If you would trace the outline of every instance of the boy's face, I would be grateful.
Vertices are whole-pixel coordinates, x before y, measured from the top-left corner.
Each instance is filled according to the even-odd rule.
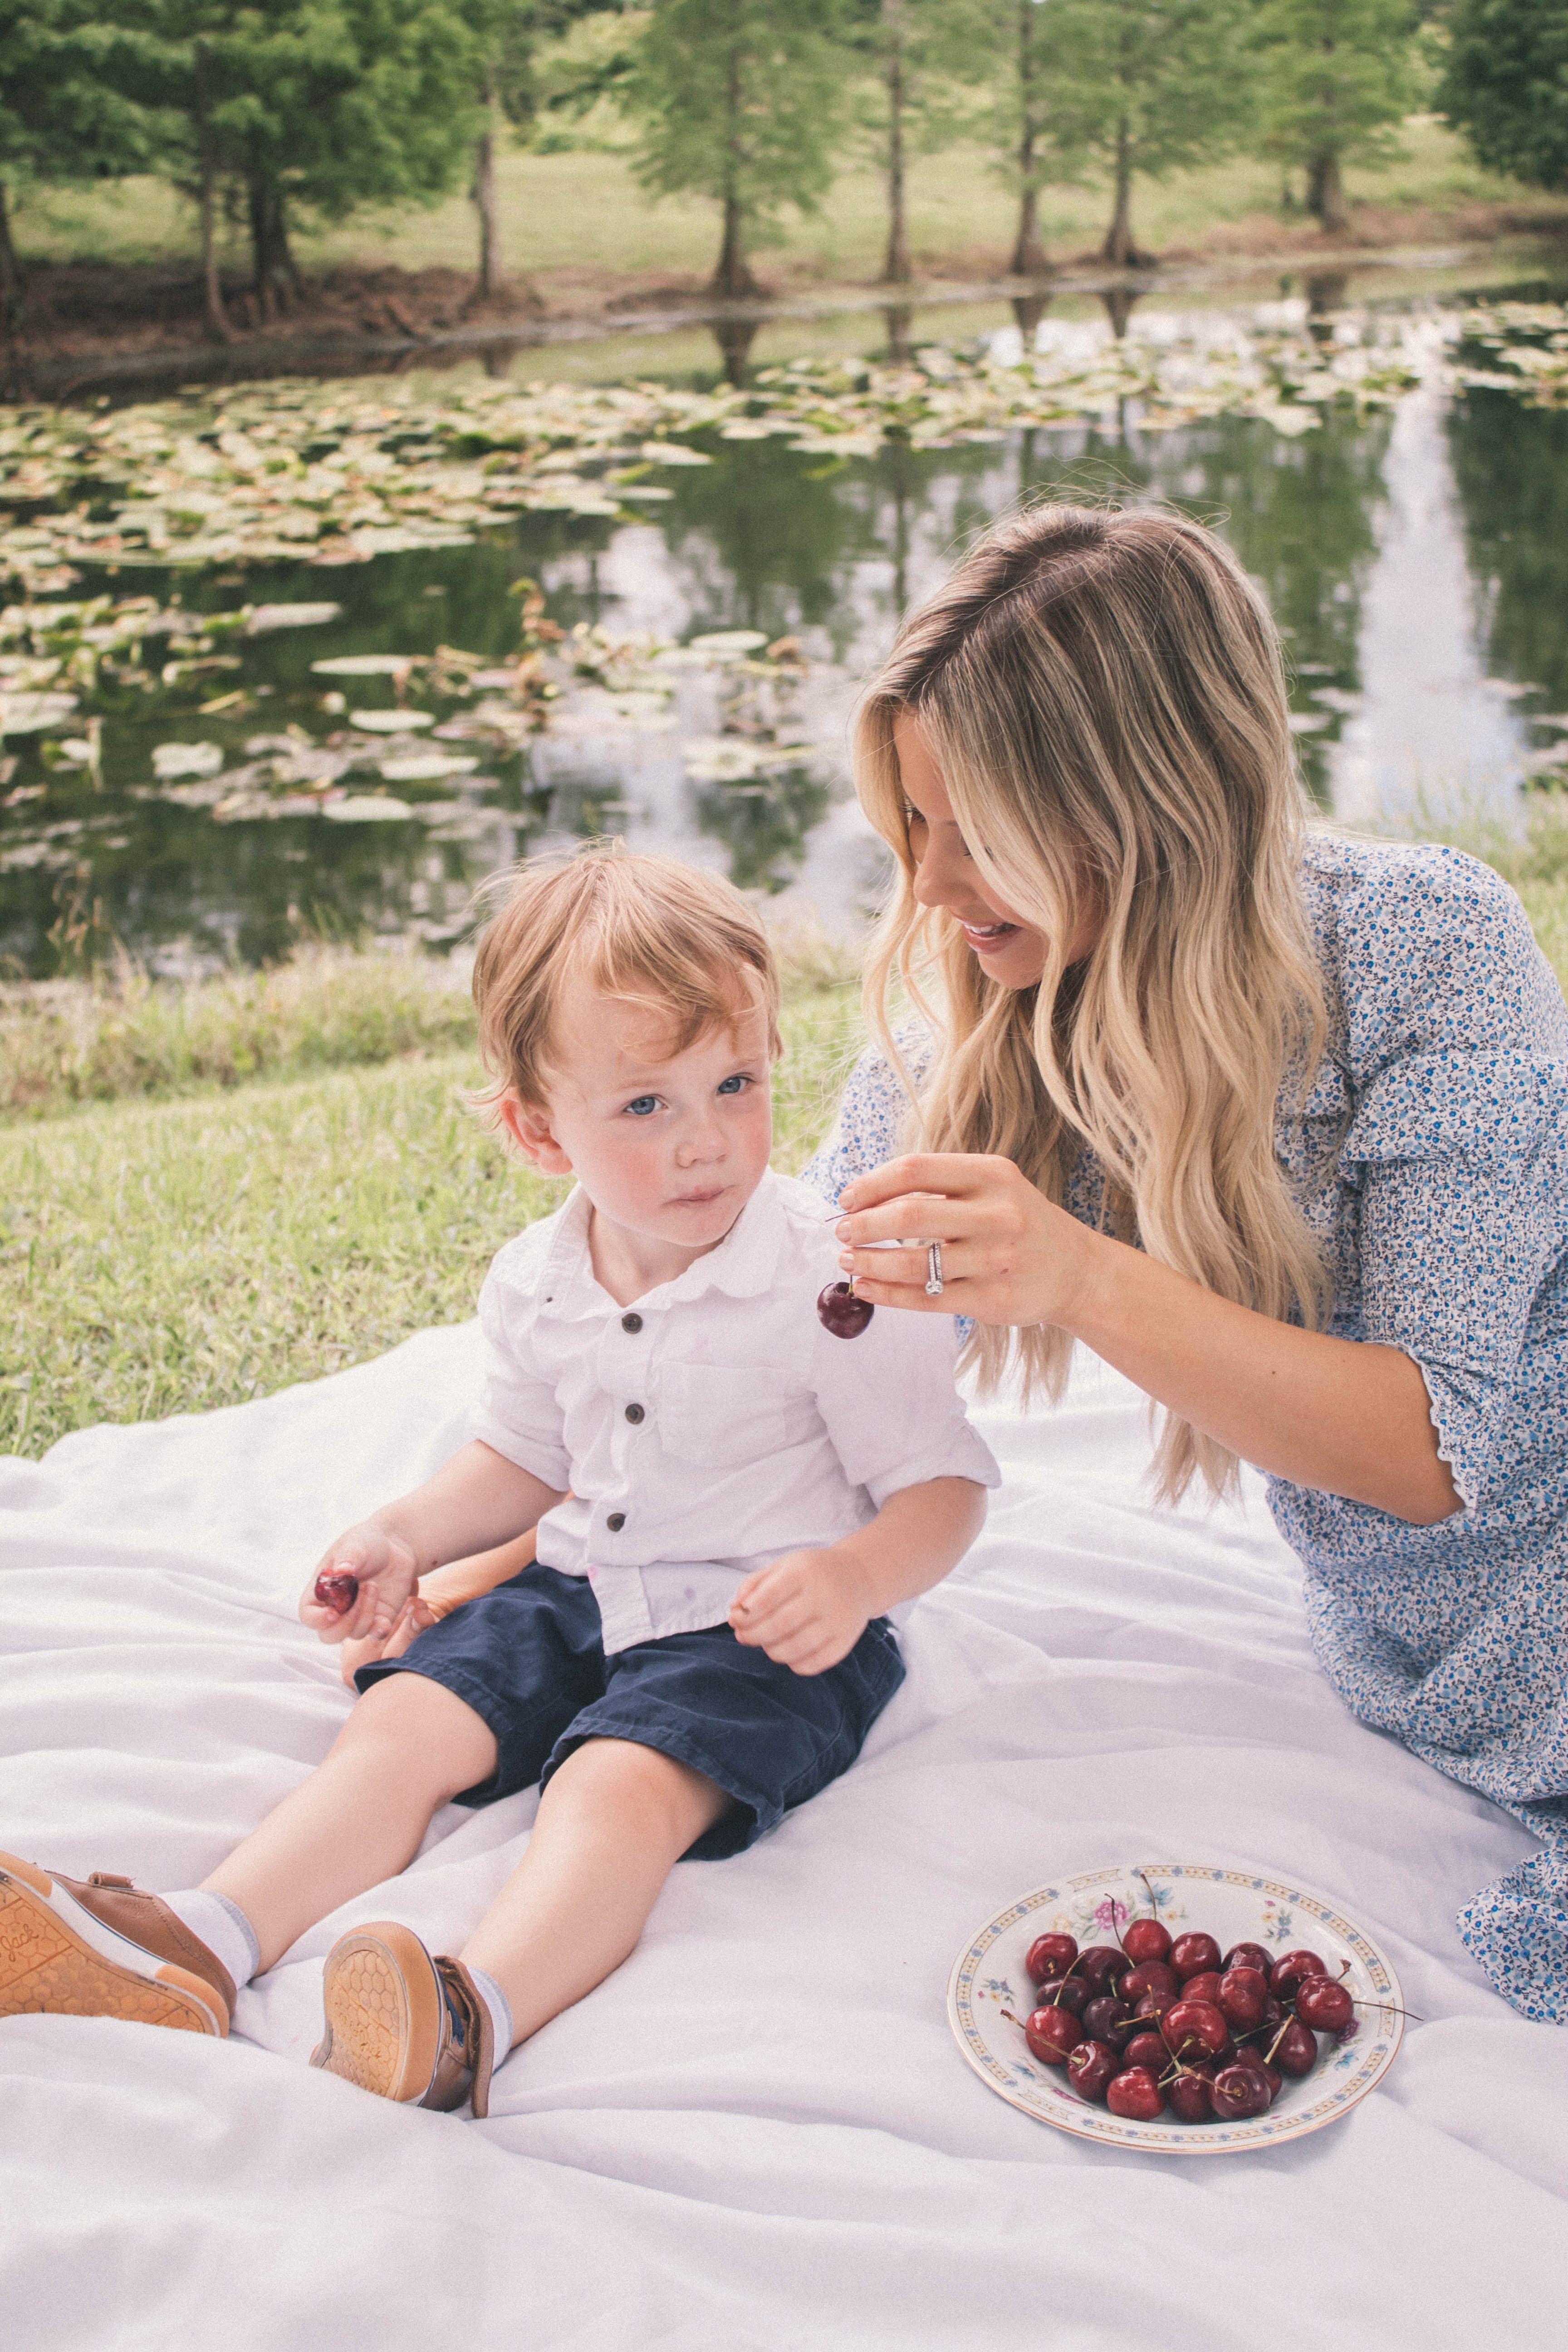
[[[730,1028],[711,1027],[682,1052],[670,1056],[670,1024],[658,1013],[605,997],[581,981],[570,985],[558,1011],[552,1058],[555,1067],[546,1104],[531,1106],[508,1098],[500,1108],[509,1129],[524,1151],[548,1174],[574,1173],[600,1215],[633,1236],[699,1255],[722,1240],[766,1170],[771,1146],[771,1078],[766,1017],[758,1001]]]

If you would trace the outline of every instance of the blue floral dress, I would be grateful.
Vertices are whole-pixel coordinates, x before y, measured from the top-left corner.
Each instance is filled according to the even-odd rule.
[[[1477,1894],[1457,1922],[1463,1940],[1507,1999],[1528,2017],[1568,2023],[1568,1009],[1516,895],[1488,867],[1453,850],[1315,838],[1307,851],[1303,888],[1325,983],[1331,1034],[1306,1103],[1281,1102],[1276,1145],[1323,1249],[1333,1290],[1332,1332],[1401,1348],[1424,1371],[1440,1447],[1465,1507],[1436,1527],[1415,1528],[1371,1507],[1270,1478],[1268,1492],[1275,1520],[1304,1565],[1307,1613],[1317,1657],[1353,1712],[1510,1812],[1543,1843],[1543,1852]],[[902,1148],[904,1097],[887,1062],[870,1053],[851,1076],[835,1130],[804,1174],[826,1199]],[[1103,1192],[1100,1166],[1085,1150],[1067,1178],[1066,1206],[1096,1223]]]

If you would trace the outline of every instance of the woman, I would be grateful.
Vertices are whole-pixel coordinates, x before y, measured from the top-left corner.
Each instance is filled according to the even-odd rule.
[[[811,1179],[845,1209],[843,1265],[873,1305],[972,1317],[971,1357],[993,1387],[1010,1365],[1053,1395],[1080,1339],[1166,1408],[1155,1469],[1167,1498],[1198,1477],[1223,1491],[1242,1458],[1266,1471],[1274,1517],[1302,1561],[1316,1654],[1352,1709],[1525,1822],[1546,1850],[1474,1898],[1458,1923],[1470,1951],[1527,2017],[1568,2019],[1568,1013],[1516,897],[1489,869],[1456,852],[1306,835],[1277,635],[1259,596],[1215,536],[1169,516],[1045,507],[994,530],[907,626],[857,721],[858,790],[902,877],[867,979],[879,1050],[861,1062]],[[885,1008],[895,974],[924,1020],[893,1038]],[[918,1234],[898,1253],[867,1245]]]

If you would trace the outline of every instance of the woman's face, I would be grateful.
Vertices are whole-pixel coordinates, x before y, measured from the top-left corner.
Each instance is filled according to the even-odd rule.
[[[1047,942],[1042,933],[1015,918],[993,897],[984,892],[937,767],[917,721],[907,710],[895,720],[894,736],[904,797],[910,847],[916,865],[912,891],[920,905],[946,911],[954,918],[986,975],[1008,989],[1021,990],[1037,983],[1044,970]],[[1090,953],[1098,935],[1099,923],[1086,919],[1068,949],[1069,964]]]

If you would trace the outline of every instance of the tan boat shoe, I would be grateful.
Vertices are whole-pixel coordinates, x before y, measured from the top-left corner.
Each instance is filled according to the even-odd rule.
[[[493,2027],[489,2011],[460,1960],[429,1954],[414,1931],[397,1923],[377,1922],[340,1937],[327,1956],[323,1983],[325,2033],[310,2063],[384,2097],[447,2113],[470,2097],[474,2116],[484,2118],[495,2058]]]
[[[79,1883],[0,1852],[0,2016],[39,2013],[103,2016],[226,2037],[237,1996],[233,1979],[216,1958],[161,1899],[115,1874],[97,1873]]]

